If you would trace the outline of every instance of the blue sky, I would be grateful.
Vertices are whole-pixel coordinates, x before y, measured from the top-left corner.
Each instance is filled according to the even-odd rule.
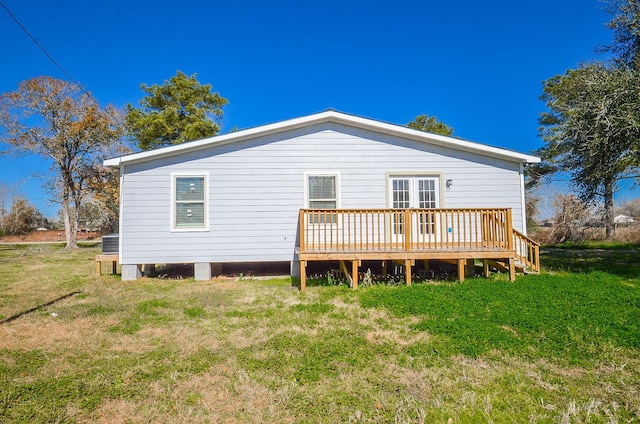
[[[205,1],[67,0],[63,1],[1,0],[50,54],[104,105],[109,103],[122,107],[141,99],[140,83],[161,83],[180,70],[188,74],[197,73],[200,82],[209,83],[230,102],[225,109],[223,133],[234,127],[245,128],[317,112],[328,108],[403,125],[422,113],[434,115],[455,129],[454,136],[529,153],[543,144],[537,135],[537,116],[545,107],[539,99],[542,81],[598,57],[593,51],[597,45],[610,43],[612,33],[605,27],[609,19],[599,0],[477,1],[358,1]],[[30,40],[4,10],[0,8],[0,92],[14,91],[20,81],[43,75],[64,79],[64,75]],[[0,157],[0,181],[31,200],[48,216],[54,216],[57,206],[49,204],[39,180],[30,176],[35,172],[45,172],[48,166],[43,160]],[[622,191],[618,198],[636,197],[632,192]]]

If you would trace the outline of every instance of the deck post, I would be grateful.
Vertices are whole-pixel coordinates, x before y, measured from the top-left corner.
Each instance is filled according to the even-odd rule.
[[[411,219],[412,218],[410,209],[406,209],[404,212],[404,248],[405,252],[409,252],[411,249],[411,240],[412,236]]]
[[[465,259],[459,259],[457,260],[458,264],[458,278],[460,282],[463,282],[465,278]]]
[[[489,261],[486,259],[484,259],[483,262],[483,273],[485,278],[489,278],[490,274],[489,267]]]
[[[515,258],[512,257],[508,259],[509,269],[509,277],[511,282],[514,282],[516,278],[515,265]]]
[[[358,279],[359,275],[358,272],[359,264],[359,260],[353,260],[352,263],[352,287],[355,291],[358,287]]]
[[[306,288],[306,262],[305,260],[301,260],[299,261],[300,265],[300,290],[305,292]]]
[[[406,286],[410,286],[412,282],[412,268],[413,260],[411,259],[405,259],[404,263],[405,269],[405,274]]]
[[[515,249],[514,245],[513,224],[512,215],[512,211],[510,208],[506,210],[507,214],[506,215],[506,226],[505,231],[507,238],[507,249],[509,250],[513,250]]]
[[[387,277],[388,273],[388,263],[386,260],[382,260],[382,273],[383,277]]]
[[[299,212],[299,244],[300,252],[304,252],[305,250],[305,235],[304,231],[306,226],[304,221],[305,219],[305,212],[302,208]]]

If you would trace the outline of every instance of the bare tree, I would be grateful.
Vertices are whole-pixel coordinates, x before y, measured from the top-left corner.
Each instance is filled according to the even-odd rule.
[[[101,108],[92,96],[74,84],[44,76],[21,82],[17,91],[3,93],[0,97],[0,140],[13,147],[14,153],[23,155],[34,154],[48,159],[51,164],[49,187],[60,201],[66,236],[66,249],[77,248],[78,211],[87,192],[87,181],[92,178],[93,171],[105,157],[115,153],[122,145],[121,139],[124,127],[122,113],[113,107]]]

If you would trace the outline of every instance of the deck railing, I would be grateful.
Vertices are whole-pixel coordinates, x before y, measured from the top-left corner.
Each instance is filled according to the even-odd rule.
[[[300,252],[366,252],[389,251],[466,250],[495,249],[514,251],[514,242],[522,242],[513,238],[511,210],[507,208],[494,209],[340,209],[336,210],[302,209],[299,216],[300,232]]]
[[[497,208],[495,209],[340,209],[334,210],[302,209],[299,216],[300,252],[336,253],[347,252],[400,252],[498,250],[513,251],[517,259],[523,266],[540,273],[539,244],[513,228],[511,208]]]
[[[514,247],[516,254],[516,259],[520,261],[525,266],[535,272],[540,273],[540,245],[538,243],[514,229],[513,231]]]

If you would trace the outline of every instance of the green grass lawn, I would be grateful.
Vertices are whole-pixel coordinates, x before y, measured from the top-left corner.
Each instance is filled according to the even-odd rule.
[[[0,246],[0,317],[6,317],[76,290],[81,293],[0,326],[0,422],[168,422],[291,423],[628,422],[640,421],[640,251],[639,246],[542,249],[545,272],[508,281],[505,275],[468,279],[464,283],[436,282],[411,286],[379,285],[352,291],[343,286],[309,287],[304,294],[292,288],[290,280],[213,280],[208,282],[144,278],[134,282],[121,282],[118,276],[95,276],[94,247],[65,253],[60,246]]]

